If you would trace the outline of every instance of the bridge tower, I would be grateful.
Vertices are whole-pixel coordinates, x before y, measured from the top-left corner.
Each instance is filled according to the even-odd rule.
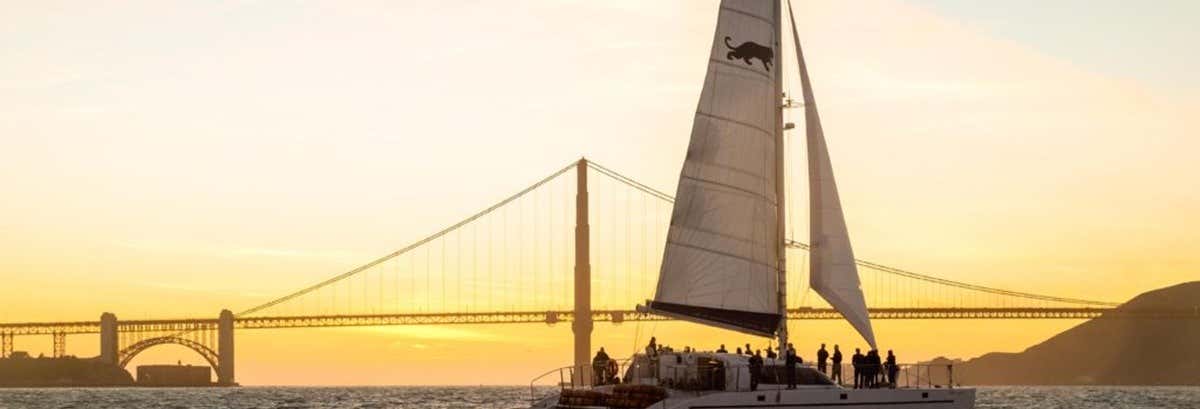
[[[226,309],[221,311],[218,321],[218,343],[217,347],[218,361],[217,374],[217,381],[219,385],[228,386],[235,385],[234,356],[234,316],[232,312]]]
[[[574,316],[572,327],[574,334],[574,372],[578,378],[571,381],[586,384],[591,382],[590,347],[590,338],[593,328],[590,299],[591,294],[590,259],[590,232],[588,208],[588,185],[587,176],[588,170],[586,158],[582,158],[576,163],[577,183],[575,245],[574,296]]]
[[[105,312],[100,316],[100,360],[105,363],[110,364],[118,364],[119,348],[119,338],[117,317],[113,313]]]

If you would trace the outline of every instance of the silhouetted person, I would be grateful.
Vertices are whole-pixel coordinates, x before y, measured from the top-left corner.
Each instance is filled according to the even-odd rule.
[[[800,362],[800,358],[796,353],[792,344],[788,344],[788,347],[785,353],[785,364],[787,383],[787,389],[796,389],[796,367]]]
[[[854,379],[854,388],[859,388],[863,387],[863,375],[864,357],[861,353],[860,349],[856,347],[855,353],[852,357],[852,364]]]
[[[608,365],[609,357],[606,353],[603,347],[601,347],[593,359],[593,368],[595,373],[596,383],[598,385],[603,385],[608,378],[606,375]]]
[[[832,368],[831,379],[838,383],[839,385],[843,382],[842,375],[842,366],[841,368],[842,358],[843,358],[838,345],[835,344],[833,354],[831,358],[832,364]]]
[[[874,388],[878,386],[878,379],[880,372],[882,362],[877,350],[872,349],[867,355],[868,365],[867,364],[868,372],[868,383],[869,387]]]
[[[896,386],[896,379],[899,369],[897,364],[895,355],[894,355],[892,350],[888,350],[886,361],[887,373],[887,381],[893,390]]]
[[[770,359],[775,359],[779,356],[778,355],[773,348],[769,345],[767,349],[767,352],[766,357]]]
[[[738,347],[736,351],[737,356],[742,354],[742,350],[741,347]]]
[[[610,359],[607,363],[606,372],[607,379],[606,384],[620,384],[619,371],[619,363],[615,360]]]
[[[818,370],[822,373],[827,373],[827,369],[826,362],[829,356],[824,343],[822,343],[819,349],[816,354],[817,356],[817,362]]]
[[[760,381],[762,370],[764,363],[761,352],[761,350],[749,358],[750,386],[751,391],[755,391]]]
[[[659,347],[656,342],[656,338],[652,336],[646,348],[646,354],[649,356],[656,356],[659,350]]]
[[[727,353],[727,351],[724,344],[720,344],[719,348],[715,351],[718,353]]]
[[[749,343],[747,343],[744,350],[746,355],[749,356],[753,356],[754,354],[752,349],[751,348]]]

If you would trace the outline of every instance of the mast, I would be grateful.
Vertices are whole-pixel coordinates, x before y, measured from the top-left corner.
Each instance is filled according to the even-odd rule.
[[[776,106],[775,110],[776,118],[775,124],[776,178],[776,190],[777,212],[776,235],[778,276],[777,280],[778,290],[778,310],[781,320],[777,333],[779,342],[780,356],[785,356],[788,339],[786,291],[786,255],[785,232],[786,225],[785,214],[785,184],[783,134],[782,77],[783,70],[782,35],[782,0],[774,2],[774,44],[779,56],[779,69],[775,70],[775,96]]]

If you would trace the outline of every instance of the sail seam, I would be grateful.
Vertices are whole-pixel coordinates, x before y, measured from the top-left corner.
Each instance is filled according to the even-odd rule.
[[[765,267],[772,271],[777,271],[777,267],[755,260],[742,256],[731,253],[683,243],[672,240],[668,238],[667,243],[670,245],[674,245],[693,249],[734,258]]]
[[[757,130],[769,136],[773,134],[773,133],[759,126],[755,125],[742,121],[726,117],[720,116],[705,112],[701,111],[697,111],[696,114],[702,116],[714,119],[719,120],[725,121]]]
[[[709,184],[733,190],[761,199],[773,207],[778,205],[768,197],[762,194],[735,186],[707,179],[704,179],[686,175],[681,175],[681,178],[685,179]]]
[[[739,241],[748,244],[759,246],[768,244],[738,237],[719,232],[714,231],[691,226],[682,226],[692,230],[697,231],[702,233],[709,234],[721,237],[726,239]]]
[[[746,71],[757,75],[768,81],[771,81],[771,77],[767,74],[756,70],[750,67],[745,66],[722,60],[714,58],[710,58],[710,62],[716,63],[722,65],[740,70]]]
[[[703,166],[707,167],[711,167],[723,170],[730,172],[741,174],[744,176],[765,181],[768,179],[764,176],[747,171],[739,169],[729,166],[707,161],[702,162],[697,160],[696,163]]]

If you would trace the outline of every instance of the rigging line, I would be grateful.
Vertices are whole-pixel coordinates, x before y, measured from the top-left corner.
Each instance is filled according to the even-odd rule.
[[[566,172],[576,166],[576,161],[568,165],[524,189],[469,217],[436,233],[409,245],[401,249],[352,270],[263,304],[238,312],[235,316],[251,314],[287,301],[322,287],[342,280],[393,258],[440,237],[494,211]]]
[[[856,264],[881,271],[923,281],[971,290],[989,293],[1047,301],[1055,301],[1068,303],[1101,306],[1118,306],[1118,303],[1060,297],[1021,292],[988,287],[953,281],[945,279],[908,271],[859,259],[855,259]],[[804,243],[789,240],[787,247],[809,250],[810,246]]]

